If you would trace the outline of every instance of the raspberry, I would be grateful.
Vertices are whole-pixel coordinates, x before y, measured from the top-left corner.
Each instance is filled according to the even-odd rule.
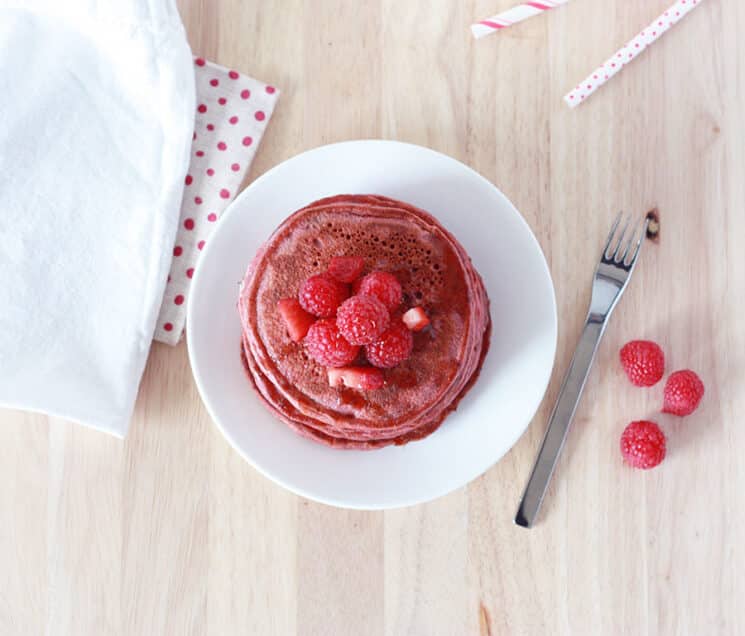
[[[327,274],[319,274],[308,278],[302,284],[299,291],[298,299],[303,309],[313,315],[320,317],[334,317],[337,308],[348,296],[348,288]]]
[[[632,384],[639,387],[648,387],[652,386],[661,380],[664,374],[664,354],[660,346],[651,341],[635,340],[624,345],[620,352],[620,358],[622,366]]]
[[[679,416],[686,416],[696,410],[704,394],[704,385],[696,373],[690,370],[683,370],[672,373],[668,378],[664,388],[663,399],[663,412]]]
[[[372,367],[345,367],[343,368],[334,368],[327,369],[328,380],[330,386],[339,388],[346,387],[362,390],[374,390],[382,388],[385,383],[382,370]]]
[[[351,344],[340,334],[334,320],[328,319],[321,319],[311,325],[304,340],[305,345],[309,355],[322,366],[331,367],[342,367],[348,365],[356,358],[359,351],[359,347]]]
[[[375,342],[366,346],[365,350],[368,361],[374,366],[382,368],[391,368],[396,366],[405,360],[410,356],[413,346],[413,335],[401,320],[396,322]]]
[[[402,288],[395,276],[387,272],[379,271],[373,271],[362,279],[360,284],[358,293],[373,296],[379,299],[386,307],[390,311],[394,310],[402,303]]]
[[[634,468],[650,469],[661,463],[666,453],[666,440],[664,434],[655,422],[647,421],[634,421],[627,426],[622,434],[620,441],[620,449],[625,462]]]
[[[387,309],[378,299],[371,296],[360,295],[351,297],[342,303],[337,312],[337,325],[342,335],[351,343],[357,345],[369,344],[377,340],[389,325],[390,319]]]
[[[337,256],[331,259],[328,269],[328,274],[337,280],[343,283],[353,283],[360,275],[364,267],[364,259],[361,257]]]

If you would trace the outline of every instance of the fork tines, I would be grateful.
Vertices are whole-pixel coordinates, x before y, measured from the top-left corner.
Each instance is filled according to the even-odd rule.
[[[602,257],[602,261],[608,264],[629,268],[634,264],[647,231],[649,219],[644,217],[625,243],[624,241],[627,231],[632,224],[632,215],[627,215],[619,235],[618,230],[625,215],[621,211],[613,223]]]

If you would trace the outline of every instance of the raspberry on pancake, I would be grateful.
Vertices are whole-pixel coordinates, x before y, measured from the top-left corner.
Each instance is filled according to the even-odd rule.
[[[383,271],[373,271],[362,279],[357,293],[376,297],[384,304],[389,311],[393,311],[398,308],[402,301],[402,290],[401,285],[398,280],[393,274]]]
[[[303,309],[312,315],[325,318],[334,316],[338,307],[348,296],[348,287],[326,274],[319,274],[308,278],[302,284],[298,293],[298,299]]]
[[[361,295],[355,295],[343,302],[338,309],[336,323],[341,333],[350,343],[358,345],[370,344],[380,337],[389,325],[390,317],[387,309],[376,297]]]

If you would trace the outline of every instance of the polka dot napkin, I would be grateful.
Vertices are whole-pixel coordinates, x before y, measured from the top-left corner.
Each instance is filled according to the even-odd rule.
[[[190,284],[201,251],[220,216],[234,198],[256,152],[280,92],[273,87],[234,71],[196,57],[195,61],[196,113],[190,164],[186,177],[179,224],[170,271],[154,337],[158,341],[174,346],[180,339],[185,325],[186,305]]]

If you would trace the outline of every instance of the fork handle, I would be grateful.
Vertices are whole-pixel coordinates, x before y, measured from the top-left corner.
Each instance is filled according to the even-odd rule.
[[[582,392],[607,322],[608,315],[590,314],[585,324],[578,344],[568,370],[565,376],[556,402],[538,455],[524,492],[515,519],[516,524],[528,528],[532,526],[536,518],[580,399]]]

